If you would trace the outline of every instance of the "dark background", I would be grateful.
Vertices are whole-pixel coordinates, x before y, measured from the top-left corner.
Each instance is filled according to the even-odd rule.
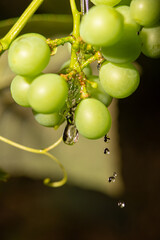
[[[46,240],[50,239],[59,240],[73,240],[71,239],[81,240],[156,240],[160,239],[160,143],[160,111],[159,107],[160,101],[159,91],[160,87],[159,78],[160,70],[159,72],[160,60],[150,59],[141,55],[138,62],[143,69],[139,88],[133,95],[128,98],[119,101],[119,126],[120,142],[122,153],[122,170],[125,187],[125,192],[122,197],[126,204],[126,207],[122,209],[117,207],[117,200],[96,192],[73,187],[67,184],[61,188],[57,189],[51,189],[42,185],[41,181],[32,180],[24,178],[12,178],[6,183],[0,183],[0,240]],[[31,1],[27,0],[23,1],[0,0],[0,5],[1,19],[4,19],[19,16],[25,8]],[[70,13],[69,1],[63,0],[56,1],[46,0],[37,12],[42,13]]]

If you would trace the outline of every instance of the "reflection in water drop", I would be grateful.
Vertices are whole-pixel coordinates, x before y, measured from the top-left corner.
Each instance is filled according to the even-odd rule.
[[[110,150],[107,148],[104,149],[104,154],[110,154]]]
[[[75,125],[73,124],[67,123],[66,127],[65,127],[63,135],[63,139],[64,143],[68,145],[72,145],[76,143],[77,142],[79,138],[79,134],[77,129]]]
[[[118,207],[123,208],[125,207],[125,202],[123,201],[119,201],[118,203]]]

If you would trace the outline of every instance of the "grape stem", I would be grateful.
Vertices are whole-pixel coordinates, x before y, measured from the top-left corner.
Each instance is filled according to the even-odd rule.
[[[10,30],[0,41],[0,53],[8,49],[12,41],[14,40],[24,27],[30,18],[35,12],[43,2],[45,0],[33,0],[29,6],[26,9],[14,25]]]
[[[25,151],[38,154],[44,155],[48,157],[57,163],[61,169],[63,173],[63,178],[61,180],[53,182],[52,183],[50,178],[48,178],[44,179],[44,184],[51,187],[59,187],[65,184],[67,180],[67,175],[66,171],[64,167],[56,157],[49,153],[47,152],[53,149],[59,145],[62,141],[62,137],[61,137],[53,144],[44,149],[36,149],[28,147],[25,146],[17,143],[1,136],[0,137],[0,141],[4,142],[12,146]]]

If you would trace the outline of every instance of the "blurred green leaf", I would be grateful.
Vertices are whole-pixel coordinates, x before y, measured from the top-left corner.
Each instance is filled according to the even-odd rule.
[[[26,25],[22,31],[21,33],[24,34],[22,33],[32,32],[39,33],[47,37],[52,36],[59,33],[68,34],[72,31],[72,16],[70,15],[64,15],[46,14],[37,14],[39,15],[34,15]],[[16,22],[17,18],[11,18],[13,19],[9,19],[1,21],[0,22],[0,37],[2,38],[10,29],[14,24]]]
[[[0,181],[6,182],[8,180],[9,176],[9,174],[5,172],[1,169],[0,170]]]

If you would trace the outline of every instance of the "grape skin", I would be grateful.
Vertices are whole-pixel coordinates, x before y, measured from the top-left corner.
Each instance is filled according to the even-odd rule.
[[[49,113],[51,114],[45,114],[33,112],[35,120],[41,125],[45,126],[46,127],[54,127],[59,124],[59,123],[62,119],[63,117],[58,113],[60,112]]]
[[[160,0],[132,0],[130,7],[131,15],[136,22],[143,26],[151,26],[155,24],[155,23],[159,21],[160,17]]]
[[[41,35],[37,34],[33,34],[29,33],[31,34],[25,34],[19,37],[15,40],[12,43],[9,49],[8,54],[8,62],[10,67],[13,72],[19,75],[28,76],[35,76],[43,71],[44,68],[48,65],[50,58],[50,51],[49,47],[45,41],[45,38]]]
[[[100,70],[100,72],[99,76],[102,86],[107,93],[111,96],[117,98],[124,98],[129,96],[136,90],[138,86],[140,81],[140,77],[138,72],[134,66],[130,63],[120,64],[115,64],[105,61],[107,62],[104,62]]]
[[[18,76],[15,76],[11,83],[10,88],[11,94],[15,102],[20,105],[24,107],[30,107],[28,100],[28,96],[27,98],[29,87],[30,89],[30,85],[33,79],[34,78],[19,76],[21,75],[16,75]]]
[[[142,50],[143,54],[147,56],[147,57],[154,58],[160,58],[160,24],[158,24],[154,26],[149,28],[142,28],[141,33],[140,31],[140,36],[142,40],[143,45],[142,46]]]
[[[59,75],[50,73],[51,74],[44,74],[36,78],[32,83],[28,92],[28,100],[31,107],[37,112],[46,114],[56,112],[60,110],[64,105],[68,95],[68,86],[65,80],[60,76]]]
[[[89,11],[87,15],[86,13],[82,19],[80,27],[80,34],[83,40],[88,43],[97,46],[108,46],[112,45],[118,41],[121,38],[123,30],[123,16],[117,11],[113,8],[105,5],[99,5],[92,7]]]
[[[75,112],[75,123],[77,128],[80,133],[80,134],[89,139],[97,139],[103,137],[110,130],[111,124],[111,117],[109,112],[106,106],[102,103],[96,99],[90,98],[81,101],[78,105]]]

